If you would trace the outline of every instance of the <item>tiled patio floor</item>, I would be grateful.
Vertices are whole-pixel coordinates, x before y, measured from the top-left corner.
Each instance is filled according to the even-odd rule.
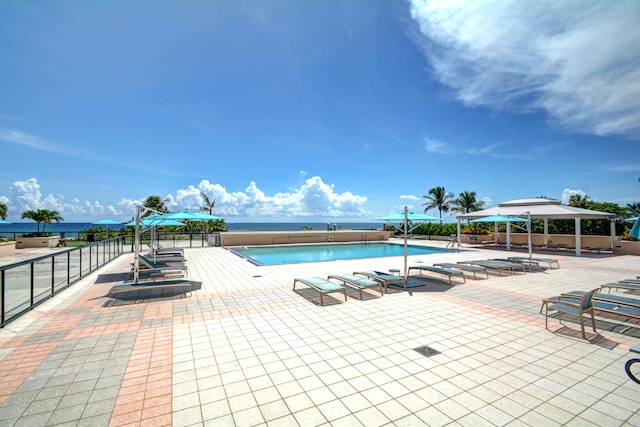
[[[581,340],[578,324],[553,318],[547,331],[539,311],[541,298],[572,290],[589,290],[601,284],[640,275],[637,256],[574,256],[559,253],[544,254],[560,260],[561,269],[476,280],[468,277],[466,284],[451,286],[442,281],[421,279],[425,285],[405,291],[395,288],[382,297],[369,291],[362,302],[354,289],[346,302],[325,296],[326,307],[319,307],[317,293],[303,286],[293,291],[293,278],[376,269],[402,268],[402,257],[258,267],[221,248],[186,249],[191,279],[202,284],[187,298],[153,294],[139,302],[124,299],[111,302],[104,296],[128,268],[133,256],[126,255],[0,330],[0,426],[62,425],[115,426],[127,425],[350,426],[404,425],[543,426],[563,425],[596,426],[640,425],[640,385],[631,382],[622,370],[631,346],[640,340],[640,323],[622,323],[614,317],[598,317],[598,334],[588,333],[589,341]],[[465,248],[462,252],[409,256],[409,265],[505,256],[503,251]],[[427,357],[414,349],[428,346],[436,353]]]

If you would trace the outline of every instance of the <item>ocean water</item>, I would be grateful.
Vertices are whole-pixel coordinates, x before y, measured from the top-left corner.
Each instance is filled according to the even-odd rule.
[[[227,223],[229,230],[240,231],[293,231],[302,230],[308,227],[314,230],[327,230],[327,226],[339,230],[343,229],[356,230],[382,230],[383,222],[343,223],[292,222],[282,223],[269,223],[257,222],[255,223]],[[16,233],[29,233],[38,231],[36,222],[16,222],[8,224],[0,224],[0,236],[5,237],[11,237]],[[55,233],[76,233],[95,226],[90,223],[83,223],[64,222],[48,224],[45,231]],[[125,228],[123,225],[108,225],[109,230],[117,230]]]

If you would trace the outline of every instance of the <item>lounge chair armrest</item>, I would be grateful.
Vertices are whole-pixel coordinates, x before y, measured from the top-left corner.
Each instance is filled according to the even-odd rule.
[[[564,305],[575,308],[581,308],[581,304],[573,302],[572,302],[565,300],[560,299],[553,301],[554,306],[555,305],[557,304]]]

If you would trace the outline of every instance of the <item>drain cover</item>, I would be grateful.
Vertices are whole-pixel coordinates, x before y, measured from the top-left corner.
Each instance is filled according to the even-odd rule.
[[[263,277],[260,275],[255,275],[252,277],[257,278]]]
[[[440,354],[440,352],[428,346],[423,346],[419,347],[414,349],[414,350],[419,353],[427,357],[430,357],[435,355]]]

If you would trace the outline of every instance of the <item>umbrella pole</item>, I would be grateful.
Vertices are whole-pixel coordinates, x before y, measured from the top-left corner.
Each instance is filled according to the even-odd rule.
[[[531,221],[530,212],[527,212],[527,224],[528,244],[529,259],[531,262],[532,258],[532,246],[531,225]]]
[[[405,290],[406,288],[407,266],[407,237],[408,229],[407,231],[408,226],[407,221],[408,223],[408,209],[406,205],[404,208],[404,264],[403,277],[405,281]]]
[[[134,284],[137,284],[139,279],[139,253],[140,231],[140,207],[136,205],[136,218],[134,238]]]

